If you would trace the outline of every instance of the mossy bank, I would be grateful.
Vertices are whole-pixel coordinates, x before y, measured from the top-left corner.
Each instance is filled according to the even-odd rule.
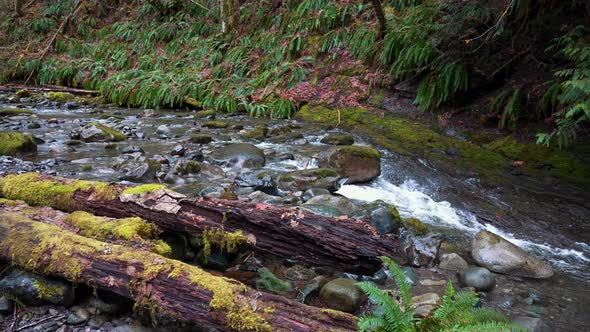
[[[337,125],[340,115],[340,126],[369,138],[375,143],[389,150],[403,155],[422,158],[428,160],[437,168],[453,175],[469,177],[476,176],[489,183],[508,183],[512,174],[523,174],[534,177],[547,177],[581,187],[590,186],[590,167],[571,153],[547,148],[539,145],[523,144],[508,138],[482,146],[442,134],[412,120],[381,114],[360,108],[349,108],[337,110],[318,105],[305,105],[295,116],[299,120],[333,126]],[[522,164],[514,161],[525,161]]]

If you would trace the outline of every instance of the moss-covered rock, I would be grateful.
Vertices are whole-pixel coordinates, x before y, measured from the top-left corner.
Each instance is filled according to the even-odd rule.
[[[34,114],[34,112],[30,110],[21,108],[0,108],[0,117],[7,117],[21,115],[30,115]]]
[[[29,90],[25,89],[21,89],[17,91],[16,92],[15,96],[16,94],[17,99],[30,97],[32,94]]]
[[[214,139],[210,136],[205,134],[194,134],[193,136],[192,134],[189,140],[191,143],[198,144],[207,144],[212,142],[213,140]]]
[[[207,118],[214,118],[216,113],[217,112],[213,109],[208,109],[210,110],[205,110],[199,111],[195,113],[194,117],[198,119]]]
[[[229,125],[229,123],[223,121],[211,120],[212,121],[207,121],[201,125],[204,127],[209,128],[213,128],[220,129],[227,128]]]
[[[80,135],[81,140],[88,142],[117,142],[126,140],[126,136],[121,132],[112,128],[97,122],[93,122],[85,126]]]
[[[35,152],[37,149],[37,145],[34,138],[32,136],[15,132],[0,132],[0,155],[8,155],[13,156],[19,153],[24,152]]]
[[[340,147],[326,151],[320,155],[319,162],[319,167],[328,167],[338,169],[343,176],[348,178],[347,183],[356,183],[369,181],[381,174],[381,164],[379,151],[373,148],[366,146],[351,145],[351,146]]]
[[[320,142],[324,144],[335,145],[350,145],[354,144],[354,139],[352,135],[343,133],[329,133],[328,135],[323,138]]]
[[[403,217],[402,222],[405,228],[410,230],[419,236],[422,235],[426,234],[428,232],[428,228],[420,219],[411,217],[413,218],[404,218]]]
[[[184,103],[187,105],[188,105],[193,108],[200,108],[202,107],[202,103],[198,101],[194,98],[190,97],[188,97],[184,99]]]
[[[356,285],[356,281],[348,278],[338,278],[327,283],[323,286],[320,292],[320,297],[326,304],[330,308],[346,312],[355,312],[366,299],[365,295],[360,288]]]
[[[243,135],[245,136],[252,139],[263,140],[267,137],[269,130],[267,126],[265,125],[258,125],[253,129],[248,131]]]
[[[48,99],[53,101],[62,102],[66,102],[75,100],[75,96],[69,93],[65,92],[48,92],[47,95]]]
[[[201,163],[191,160],[190,161],[184,162],[179,164],[176,168],[176,173],[180,175],[197,174],[202,170]]]
[[[5,293],[10,294],[26,305],[38,305],[46,303],[68,306],[72,304],[74,300],[74,294],[72,285],[64,281],[54,279],[50,279],[42,276],[19,270],[15,270],[0,280],[0,294]]]

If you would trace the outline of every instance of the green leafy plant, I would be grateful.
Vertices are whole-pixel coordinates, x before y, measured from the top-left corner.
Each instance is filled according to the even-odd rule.
[[[555,122],[557,126],[553,132],[540,134],[537,135],[537,142],[549,146],[552,142],[556,141],[560,148],[570,145],[575,141],[578,129],[586,124],[590,122],[590,46],[589,31],[587,27],[579,26],[571,32],[563,36],[556,39],[550,49],[559,49],[559,51],[568,61],[571,67],[556,71],[554,75],[562,81],[559,87],[559,94],[557,98],[560,110],[555,113]],[[556,96],[557,89],[549,92]]]
[[[357,284],[369,297],[376,306],[370,314],[360,317],[358,325],[359,331],[400,332],[429,331],[525,331],[520,327],[514,324],[509,323],[508,318],[500,313],[490,309],[474,307],[479,299],[473,291],[463,291],[457,292],[449,280],[446,291],[442,302],[431,315],[421,321],[414,315],[412,299],[411,286],[407,281],[402,269],[391,259],[387,257],[380,257],[391,273],[399,290],[399,302],[386,291],[380,289],[373,282],[361,282]]]

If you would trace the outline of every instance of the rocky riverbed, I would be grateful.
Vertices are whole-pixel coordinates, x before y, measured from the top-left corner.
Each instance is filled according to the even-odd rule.
[[[0,156],[0,174],[33,172],[95,180],[129,183],[165,183],[167,187],[192,197],[201,196],[296,207],[327,216],[349,216],[368,219],[380,233],[399,233],[412,266],[403,268],[412,284],[418,312],[426,314],[440,298],[449,278],[461,287],[471,287],[479,292],[482,305],[497,308],[533,331],[590,330],[590,318],[585,310],[590,301],[587,252],[581,252],[579,258],[553,253],[554,247],[533,245],[523,240],[519,242],[532,256],[487,233],[484,225],[471,217],[470,213],[483,211],[490,215],[494,211],[472,197],[486,193],[471,182],[438,190],[427,189],[452,184],[455,180],[429,170],[427,161],[414,161],[370,146],[364,138],[332,128],[293,121],[271,121],[243,116],[225,116],[209,111],[168,111],[127,109],[95,104],[92,100],[60,94],[22,96],[0,95],[0,108],[26,110],[0,112],[0,131],[31,134],[36,140],[36,152],[26,149],[11,156]],[[22,273],[9,266],[0,266],[0,292],[17,289],[11,285],[24,284],[17,297],[25,306],[19,310],[9,296],[0,297],[0,329],[26,331],[149,331],[155,317],[111,294],[95,294],[89,289]],[[224,253],[216,250],[204,261],[201,254],[202,245],[197,238],[186,238],[170,234],[164,239],[172,248],[173,257],[202,266],[262,290],[273,291],[309,304],[358,313],[371,308],[352,281],[371,280],[387,288],[394,288],[390,276],[382,270],[371,276],[357,276],[323,267],[310,267],[293,260],[253,255],[248,252]],[[64,295],[52,300],[42,299],[38,285],[57,282]],[[159,319],[161,330],[199,330],[174,321]],[[578,252],[582,243],[559,249]],[[514,240],[499,227],[492,230]],[[586,211],[577,209],[571,214],[580,213],[587,219]],[[416,185],[415,177],[429,185]]]

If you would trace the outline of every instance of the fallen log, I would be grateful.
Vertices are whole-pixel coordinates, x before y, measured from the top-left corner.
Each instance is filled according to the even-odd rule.
[[[357,317],[345,313],[308,306],[276,295],[255,291],[232,279],[214,276],[196,267],[148,252],[94,240],[63,231],[57,226],[34,221],[14,212],[0,211],[0,259],[6,260],[38,273],[61,277],[71,281],[110,291],[131,299],[139,306],[144,307],[154,314],[164,314],[203,326],[236,331],[355,331]]]
[[[219,245],[229,241],[239,241],[250,244],[257,250],[319,266],[326,266],[343,271],[366,274],[372,273],[381,267],[379,256],[393,257],[400,263],[405,263],[398,239],[394,235],[380,236],[368,221],[355,219],[326,217],[297,209],[273,207],[268,205],[211,199],[188,199],[183,195],[167,190],[164,186],[153,184],[130,188],[117,184],[64,179],[32,173],[18,175],[10,175],[0,179],[0,196],[10,199],[22,200],[32,205],[49,206],[66,211],[82,210],[97,215],[118,218],[136,216],[154,223],[163,230],[213,238]]]
[[[15,85],[12,84],[8,85],[0,85],[0,92],[15,92],[19,90],[25,89],[34,92],[66,92],[74,94],[89,95],[97,95],[101,92],[94,90],[90,90],[75,88],[66,87],[51,85],[47,85],[35,87],[31,86],[23,85]]]

